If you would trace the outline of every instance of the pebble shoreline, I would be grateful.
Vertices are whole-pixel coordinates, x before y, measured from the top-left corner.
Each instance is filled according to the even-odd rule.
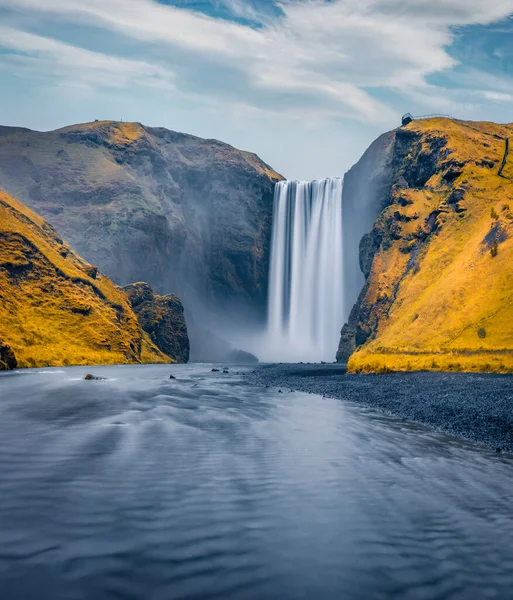
[[[346,374],[340,365],[283,365],[262,365],[245,375],[246,380],[252,384],[306,392],[353,402],[376,409],[386,414],[431,427],[439,431],[485,445],[499,452],[513,453],[513,375],[423,372],[411,373],[395,373],[383,375],[369,374]]]

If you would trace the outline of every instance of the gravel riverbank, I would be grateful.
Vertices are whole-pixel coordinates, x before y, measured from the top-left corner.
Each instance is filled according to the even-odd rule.
[[[382,375],[368,374],[362,375],[348,374],[338,365],[262,365],[245,375],[250,384],[297,390],[358,403],[381,411],[387,414],[431,427],[442,432],[484,444],[499,451],[513,452],[513,376],[508,375],[422,372],[418,373],[398,373]]]

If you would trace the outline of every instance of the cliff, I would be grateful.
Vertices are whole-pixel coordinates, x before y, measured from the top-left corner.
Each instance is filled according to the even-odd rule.
[[[46,221],[9,195],[0,191],[0,369],[49,366],[154,362],[170,362],[169,358],[159,351],[143,331],[124,294],[96,268],[78,257]]]
[[[371,230],[374,221],[377,216],[385,207],[392,182],[393,171],[392,166],[395,132],[387,132],[374,141],[361,158],[345,175],[342,195],[343,211],[344,300],[344,305],[348,308],[354,305],[365,282],[364,276],[361,269],[357,248],[362,237]]]
[[[513,252],[513,156],[505,154],[506,141],[513,133],[513,125],[467,122],[438,118],[416,121],[391,133],[391,142],[382,158],[385,166],[385,184],[373,198],[369,209],[376,217],[372,228],[360,241],[360,265],[365,278],[364,286],[343,330],[337,360],[348,361],[349,371],[420,370],[513,371],[513,288],[511,283]]]
[[[45,133],[18,128],[0,127],[0,186],[45,217],[82,257],[98,266],[120,286],[136,281],[146,281],[159,293],[178,293],[190,315],[210,326],[220,314],[229,315],[231,323],[241,307],[256,318],[262,318],[265,310],[274,183],[282,178],[255,155],[215,140],[208,140],[160,128],[147,127],[140,124],[104,121],[72,126]]]
[[[151,287],[146,283],[140,282],[123,287],[122,291],[126,294],[134,311],[138,318],[141,325],[156,346],[166,355],[181,363],[187,363],[189,359],[189,342],[183,307],[179,298],[175,295],[162,296],[155,294]]]

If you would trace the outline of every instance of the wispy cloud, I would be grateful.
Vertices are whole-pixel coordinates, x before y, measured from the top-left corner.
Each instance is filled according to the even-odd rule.
[[[130,78],[142,85],[176,88],[177,92],[210,96],[214,102],[229,102],[259,111],[273,111],[279,114],[310,113],[310,119],[351,117],[376,123],[387,122],[393,118],[393,109],[375,93],[380,88],[443,104],[445,99],[426,80],[431,74],[452,70],[458,63],[447,51],[453,39],[453,28],[499,21],[513,12],[513,0],[498,0],[492,3],[473,0],[284,0],[275,5],[274,17],[261,3],[247,0],[219,0],[234,17],[245,19],[258,26],[235,20],[220,19],[180,6],[159,3],[150,0],[0,0],[0,6],[20,15],[37,13],[43,22],[58,19],[63,23],[79,23],[83,26],[110,31],[119,39],[130,39],[141,47],[142,56],[138,58],[103,54],[21,31],[6,30],[0,33],[0,43],[19,54],[14,58],[3,58],[26,69],[43,67],[56,76],[78,78],[90,85],[101,85],[107,78],[113,86],[127,85]],[[507,91],[487,86],[488,99],[498,101]],[[210,74],[217,69],[224,75],[217,79]],[[145,55],[151,44],[151,55]],[[73,65],[80,66],[74,74]]]
[[[505,102],[509,103],[513,101],[513,93],[509,93],[499,92],[489,90],[485,90],[481,93],[485,99],[490,100],[496,102]],[[513,91],[513,85],[512,88]]]
[[[28,33],[8,27],[0,26],[0,48],[7,49],[10,53],[0,54],[0,65],[5,68],[12,67],[16,73],[43,78],[56,78],[75,85],[113,87],[126,87],[132,85],[139,85],[169,90],[174,90],[174,72],[147,62],[116,57],[80,48],[41,36]]]

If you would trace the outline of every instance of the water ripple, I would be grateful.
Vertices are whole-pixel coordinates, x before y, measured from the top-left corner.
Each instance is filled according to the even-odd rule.
[[[94,371],[107,378],[100,386],[83,380],[86,371],[78,368],[30,373],[0,378],[0,598],[8,600],[40,600],[42,591],[51,600],[169,599],[270,599],[277,598],[459,600],[509,597],[513,584],[513,510],[513,464],[509,457],[495,455],[434,432],[333,400],[302,393],[283,394],[245,386],[236,375],[215,376],[208,366],[99,367]],[[169,382],[170,368],[178,378]]]

